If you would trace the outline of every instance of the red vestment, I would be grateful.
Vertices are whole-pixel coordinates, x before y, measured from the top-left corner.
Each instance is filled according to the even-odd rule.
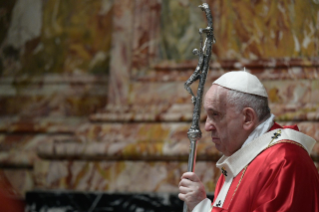
[[[231,212],[282,212],[286,211],[293,212],[319,212],[319,174],[312,160],[305,149],[295,143],[288,140],[284,140],[266,149],[262,152],[244,169],[234,178],[228,192],[222,208],[217,207],[213,207],[212,212],[230,211]],[[225,181],[224,175],[221,175],[217,183],[215,191],[215,197],[217,197]],[[271,130],[281,127],[275,123]]]

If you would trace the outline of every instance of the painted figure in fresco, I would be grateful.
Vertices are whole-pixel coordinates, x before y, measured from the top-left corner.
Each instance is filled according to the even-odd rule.
[[[207,119],[205,125],[205,130],[211,133],[212,142],[223,155],[216,164],[222,173],[216,185],[214,201],[207,200],[204,185],[193,171],[184,173],[179,184],[179,198],[185,202],[189,211],[201,212],[210,211],[214,212],[223,211],[241,212],[264,211],[319,211],[319,177],[317,169],[309,155],[316,141],[312,138],[300,132],[297,125],[282,127],[275,122],[268,106],[268,96],[265,89],[256,76],[244,71],[234,71],[225,74],[215,81],[207,92],[204,99],[204,107],[207,114]]]

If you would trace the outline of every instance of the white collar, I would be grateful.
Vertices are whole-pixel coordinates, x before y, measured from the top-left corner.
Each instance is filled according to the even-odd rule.
[[[311,137],[295,130],[289,129],[275,129],[256,138],[251,142],[250,142],[234,153],[230,156],[222,156],[217,162],[216,166],[221,169],[222,167],[230,177],[234,177],[238,175],[243,168],[247,165],[261,152],[268,147],[269,144],[272,140],[272,144],[285,139],[291,140],[301,144],[307,151],[309,155],[316,141]],[[274,137],[275,133],[280,134],[280,136],[275,136]]]
[[[275,117],[272,113],[271,116],[266,120],[262,123],[257,126],[252,133],[251,133],[243,144],[241,148],[243,147],[252,141],[256,138],[265,133],[269,131],[269,130],[273,125],[273,121]]]

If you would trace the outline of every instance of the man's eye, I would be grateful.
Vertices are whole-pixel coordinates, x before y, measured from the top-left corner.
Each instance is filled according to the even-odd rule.
[[[216,118],[218,115],[218,113],[212,113],[208,116]]]

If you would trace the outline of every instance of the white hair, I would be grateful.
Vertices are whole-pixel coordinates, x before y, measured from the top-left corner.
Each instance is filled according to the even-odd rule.
[[[241,111],[243,108],[248,107],[252,108],[256,113],[259,121],[263,120],[270,115],[270,109],[268,105],[268,98],[250,94],[247,94],[242,92],[231,90],[230,91],[228,88],[227,99],[229,103],[234,105],[238,111]]]

